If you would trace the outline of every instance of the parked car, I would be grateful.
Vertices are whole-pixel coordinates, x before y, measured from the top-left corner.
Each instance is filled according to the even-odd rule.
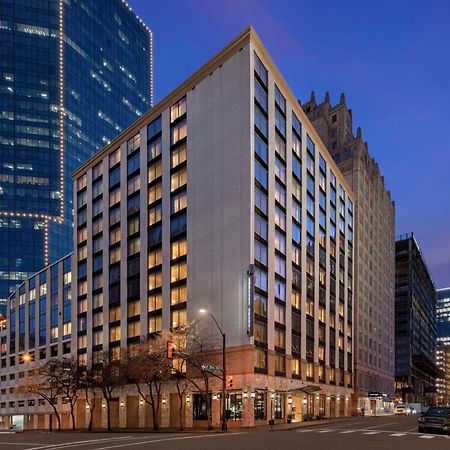
[[[407,407],[404,405],[396,405],[394,409],[394,415],[407,415],[408,413]]]
[[[425,413],[421,414],[418,420],[418,432],[426,432],[441,431],[450,434],[450,406],[431,406]]]

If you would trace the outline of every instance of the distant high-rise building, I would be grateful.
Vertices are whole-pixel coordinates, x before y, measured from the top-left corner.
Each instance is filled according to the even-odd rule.
[[[382,408],[386,408],[394,393],[394,326],[395,206],[386,187],[378,165],[369,153],[367,142],[363,142],[361,128],[353,135],[352,112],[346,104],[343,93],[338,104],[332,106],[328,92],[322,103],[317,104],[313,92],[308,103],[303,104],[303,108],[343,174],[356,196],[355,213],[355,265],[354,280],[355,296],[354,300],[355,352],[355,395],[352,403],[354,410],[364,408],[366,413],[376,413]]]
[[[438,379],[436,380],[437,400],[439,403],[448,404],[450,403],[450,287],[446,288],[440,289],[437,290],[437,303],[436,307],[437,315],[437,364],[441,372]]]
[[[11,291],[24,279],[50,262],[57,260],[71,250],[73,231],[73,198],[72,172],[83,162],[108,143],[150,107],[152,102],[152,33],[123,1],[63,0],[0,0],[0,278],[0,299],[6,299]]]
[[[413,233],[397,236],[396,243],[396,258],[395,285],[396,289],[395,326],[395,366],[396,396],[398,401],[409,402],[434,403],[436,390],[436,379],[439,374],[436,359],[437,328],[436,323],[436,290],[426,263]]]

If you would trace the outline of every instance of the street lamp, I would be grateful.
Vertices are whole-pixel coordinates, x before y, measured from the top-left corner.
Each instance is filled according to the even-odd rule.
[[[222,431],[227,430],[226,403],[226,334],[222,330],[218,322],[213,314],[204,309],[199,309],[200,314],[208,314],[212,318],[216,325],[219,331],[222,336],[222,375],[223,373],[222,382],[222,425],[221,427]]]

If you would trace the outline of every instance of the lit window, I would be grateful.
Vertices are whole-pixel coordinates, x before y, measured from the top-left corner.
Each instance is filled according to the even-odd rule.
[[[185,167],[171,175],[171,191],[173,191],[186,184],[187,182],[187,170]]]
[[[176,119],[180,117],[184,114],[186,113],[186,97],[184,97],[181,99],[172,106],[171,106],[170,110],[170,114],[171,122],[175,121]]]
[[[173,168],[187,160],[187,148],[186,144],[182,144],[171,152],[171,168]]]
[[[186,261],[184,261],[179,263],[172,266],[171,267],[171,282],[175,282],[178,281],[187,277],[187,265]]]
[[[177,124],[171,128],[171,145],[175,144],[186,137],[187,135],[187,124],[186,120],[183,120],[183,121]]]
[[[174,329],[179,327],[183,327],[187,325],[187,313],[186,309],[180,309],[182,310],[171,311],[171,328]]]
[[[155,316],[150,316],[148,320],[148,331],[149,333],[153,333],[162,331],[162,315],[159,315]]]
[[[150,290],[158,288],[162,286],[162,272],[160,271],[156,271],[158,272],[153,272],[148,275],[148,289]]]
[[[162,204],[158,204],[150,208],[149,213],[149,226],[150,226],[158,222],[162,219]]]
[[[148,169],[148,182],[150,183],[155,180],[162,175],[162,164],[161,160],[158,160],[158,161],[150,165]]]
[[[152,251],[148,254],[148,268],[150,269],[161,264],[162,264],[162,252],[161,248],[156,250]]]
[[[127,141],[127,153],[128,155],[132,153],[140,147],[140,133],[139,133],[134,136],[134,137]]]
[[[162,295],[161,293],[157,293],[148,296],[148,310],[149,312],[161,309],[162,307]]]
[[[187,289],[186,285],[181,285],[183,286],[179,286],[171,288],[171,305],[182,303],[187,301]]]
[[[181,210],[182,209],[187,207],[187,193],[185,190],[176,194],[171,197],[171,213],[175,213]]]
[[[175,241],[171,245],[171,259],[175,259],[186,255],[187,253],[187,242],[186,238]]]
[[[150,204],[162,198],[162,187],[161,183],[157,183],[159,184],[149,187],[148,192],[148,203]]]
[[[157,157],[157,156],[161,154],[162,150],[162,146],[161,139],[160,137],[153,141],[148,144],[148,161],[150,161]]]

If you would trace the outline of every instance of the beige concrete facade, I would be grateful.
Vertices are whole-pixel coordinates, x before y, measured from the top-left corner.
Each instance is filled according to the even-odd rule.
[[[386,187],[377,162],[370,156],[368,143],[363,140],[361,129],[357,130],[356,137],[353,133],[352,111],[346,104],[343,93],[338,104],[331,104],[328,92],[322,103],[317,103],[313,92],[310,100],[301,105],[321,137],[356,196],[355,247],[354,281],[355,285],[355,393],[359,399],[357,404],[356,398],[352,406],[364,407],[366,413],[376,413],[389,406],[385,399],[393,399],[394,389],[395,356],[394,335],[395,313],[395,206]],[[388,397],[368,397],[368,392],[386,394]]]

